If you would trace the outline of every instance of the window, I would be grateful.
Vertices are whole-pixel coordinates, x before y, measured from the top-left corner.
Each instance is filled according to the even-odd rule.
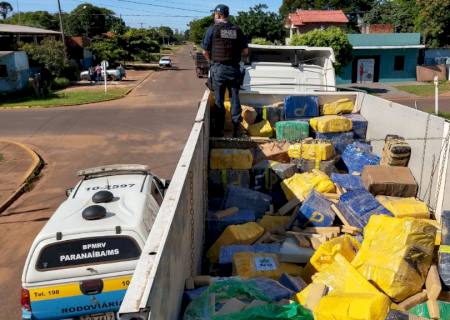
[[[405,56],[395,56],[394,61],[394,71],[402,71],[404,70]]]
[[[0,64],[0,78],[1,78],[4,77],[2,78],[8,77],[7,69],[6,65],[2,64]]]
[[[36,265],[36,269],[40,271],[44,271],[85,265],[116,262],[130,260],[134,260],[139,258],[141,251],[134,239],[127,236],[103,236],[105,237],[86,238],[64,241],[55,243],[48,245],[41,250]]]

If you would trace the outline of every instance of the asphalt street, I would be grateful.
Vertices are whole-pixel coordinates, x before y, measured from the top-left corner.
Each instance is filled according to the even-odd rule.
[[[205,88],[204,80],[196,78],[193,61],[187,46],[180,49],[173,58],[176,67],[153,73],[130,94],[123,99],[101,103],[80,106],[39,109],[0,110],[0,137],[25,143],[34,148],[43,158],[47,164],[41,175],[31,191],[25,194],[0,216],[0,319],[18,319],[20,312],[20,294],[21,274],[25,259],[33,239],[57,207],[65,198],[65,189],[73,187],[77,180],[76,172],[81,169],[96,166],[121,163],[135,163],[149,165],[154,173],[164,178],[171,177],[194,120],[198,105]]]

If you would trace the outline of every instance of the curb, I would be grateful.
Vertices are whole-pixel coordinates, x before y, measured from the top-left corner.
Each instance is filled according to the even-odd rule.
[[[40,156],[37,153],[27,146],[21,143],[12,141],[0,140],[0,142],[12,144],[18,146],[26,151],[30,155],[33,160],[32,164],[26,172],[23,177],[23,181],[19,187],[13,192],[13,194],[2,203],[0,203],[0,214],[10,206],[20,195],[24,193],[25,190],[29,185],[35,177],[37,177],[44,163]]]

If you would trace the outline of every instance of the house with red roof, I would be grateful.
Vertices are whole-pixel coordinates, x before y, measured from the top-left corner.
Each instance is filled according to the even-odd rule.
[[[323,29],[331,26],[344,27],[349,21],[348,19],[342,10],[307,10],[297,9],[297,11],[289,14],[285,22],[285,27],[290,30],[290,38],[294,34],[301,34],[305,33],[314,29]]]

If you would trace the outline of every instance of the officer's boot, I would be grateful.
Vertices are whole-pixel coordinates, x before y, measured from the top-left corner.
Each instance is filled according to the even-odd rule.
[[[242,135],[242,127],[240,123],[237,123],[233,122],[233,136],[234,138],[241,137]]]

